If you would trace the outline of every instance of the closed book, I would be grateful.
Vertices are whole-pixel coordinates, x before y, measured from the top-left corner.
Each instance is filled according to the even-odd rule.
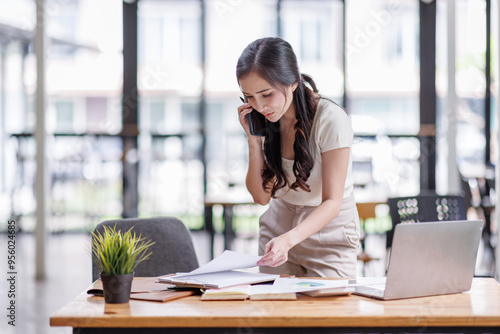
[[[297,295],[295,292],[285,291],[282,290],[273,285],[253,285],[252,288],[250,296],[249,295],[250,300],[297,300]]]
[[[202,295],[201,299],[204,300],[244,300],[248,298],[251,292],[252,285],[241,285],[237,286],[233,286],[224,288],[216,288],[206,289]]]
[[[224,288],[214,289],[206,289],[201,298],[203,300],[243,300],[247,299],[254,300],[296,300],[297,298],[296,293],[292,292],[287,292],[276,289],[273,285],[240,285]]]

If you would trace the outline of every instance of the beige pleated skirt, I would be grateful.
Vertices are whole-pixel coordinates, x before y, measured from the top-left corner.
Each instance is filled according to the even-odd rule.
[[[338,216],[317,233],[290,249],[287,262],[277,267],[260,267],[260,272],[307,277],[356,277],[357,254],[360,244],[360,231],[359,218],[353,195],[343,200]],[[272,199],[269,207],[260,218],[259,245],[259,255],[263,255],[266,244],[272,239],[290,230],[302,222],[316,207],[308,206],[299,206],[288,203],[281,199]]]

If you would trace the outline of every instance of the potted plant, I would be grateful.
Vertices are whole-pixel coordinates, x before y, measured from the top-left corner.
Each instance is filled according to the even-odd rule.
[[[116,229],[116,223],[114,227],[104,226],[104,230],[102,234],[98,231],[92,232],[92,258],[99,270],[103,288],[104,297],[106,303],[127,303],[130,298],[131,286],[134,275],[134,271],[138,264],[146,260],[151,256],[152,252],[148,252],[149,247],[155,243],[150,240],[147,240],[141,236],[131,232],[132,228],[125,232]]]

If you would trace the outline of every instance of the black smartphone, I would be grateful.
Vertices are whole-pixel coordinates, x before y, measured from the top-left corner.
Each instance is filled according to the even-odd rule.
[[[252,112],[246,115],[249,126],[250,133],[255,136],[258,136],[265,137],[266,127],[267,121],[266,117],[259,112],[252,108]],[[241,101],[245,103],[247,102],[244,99],[240,97]]]

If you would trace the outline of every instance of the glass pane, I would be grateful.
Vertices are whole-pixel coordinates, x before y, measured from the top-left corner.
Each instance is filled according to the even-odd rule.
[[[281,14],[283,22],[283,38],[291,44],[297,55],[301,72],[309,74],[313,77],[321,94],[340,102],[343,94],[343,85],[342,50],[343,24],[342,11],[343,5],[342,1],[283,1]]]
[[[74,112],[73,103],[70,101],[66,102],[55,102],[56,122],[56,132],[71,132],[73,128],[74,124]]]
[[[455,86],[457,98],[456,107],[450,125],[455,126],[457,131],[456,146],[457,161],[460,169],[463,174],[477,173],[480,169],[484,171],[485,151],[485,121],[484,117],[485,107],[485,63],[486,41],[486,7],[484,1],[457,0],[455,4],[455,32],[456,36],[455,51]],[[437,132],[446,133],[445,112],[449,112],[447,108],[447,65],[446,1],[439,1],[438,9],[437,52],[438,56],[437,73],[438,113]],[[493,116],[496,112],[492,110]]]
[[[121,130],[121,119],[122,57],[122,32],[121,1],[117,0],[103,2],[83,1],[47,1],[46,8],[47,33],[49,40],[47,51],[47,62],[48,116],[49,132],[82,133],[86,132],[116,134]],[[31,59],[28,70],[30,77],[35,76],[35,59]],[[61,106],[70,102],[73,106],[73,112],[59,110]],[[32,53],[30,57],[36,57]]]
[[[375,120],[377,124],[371,132],[390,134],[417,134],[419,130],[419,106],[418,102],[419,86],[418,40],[419,28],[419,10],[417,1],[399,1],[372,0],[368,1],[346,1],[347,29],[346,56],[347,60],[347,88],[349,99],[348,112],[361,116],[352,120],[355,133],[370,128],[370,124]]]
[[[357,137],[353,146],[353,177],[357,188],[356,197],[359,201],[382,197],[412,195],[419,192],[419,167],[420,147],[418,139],[413,137],[419,130],[419,5],[418,1],[399,1],[372,0],[368,1],[348,1],[346,11],[347,18],[346,55],[347,69],[346,78],[348,102],[347,108],[351,116],[354,132]]]
[[[31,36],[33,36],[36,21],[35,8],[35,2],[31,0],[22,0],[18,1],[0,0],[0,5],[4,10],[0,11],[0,103],[0,111],[5,115],[2,119],[1,134],[8,133],[16,133],[29,131],[34,125],[34,120],[32,112],[30,98],[34,89],[31,85],[36,78],[32,76],[30,71],[25,71],[25,67],[29,65],[28,57],[29,49],[31,45]],[[7,116],[7,110],[11,111]]]
[[[456,53],[456,87],[458,100],[457,149],[457,153],[460,164],[475,163],[482,165],[484,161],[485,151],[484,125],[485,67],[486,33],[485,24],[486,20],[485,1],[480,1],[458,0],[456,4],[456,32],[457,36]]]
[[[146,100],[151,96],[166,95],[199,96],[201,88],[202,77],[201,58],[201,7],[199,1],[152,1],[147,0],[138,2],[138,13],[139,17],[138,28],[138,84],[141,97]]]
[[[119,132],[121,127],[122,29],[120,0],[111,0],[102,3],[88,0],[72,1],[49,1],[45,2],[45,16],[47,40],[46,73],[47,106],[46,117],[49,134],[57,133],[47,141],[48,161],[50,173],[50,200],[48,229],[52,231],[77,230],[88,230],[103,218],[121,214],[121,141],[109,135]],[[36,121],[34,109],[36,86],[36,57],[34,53],[33,39],[36,22],[35,1],[0,1],[0,5],[9,10],[0,12],[0,92],[8,91],[8,95],[0,93],[2,118],[0,135],[11,134],[10,140],[1,142],[0,151],[2,163],[0,169],[1,189],[6,189],[7,204],[5,208],[9,215],[19,220],[20,226],[24,231],[33,231],[35,224],[34,212],[36,208],[33,189],[35,182],[35,143],[33,136]],[[106,135],[96,137],[96,133]]]
[[[200,101],[203,78],[201,52],[202,41],[201,10],[200,1],[153,1],[146,0],[138,2],[138,83],[140,99],[139,118],[141,137],[139,141],[139,148],[141,156],[140,170],[139,209],[140,215],[169,215],[182,216],[182,220],[192,228],[201,227],[203,208],[203,180],[202,147]]]
[[[499,2],[492,2],[492,16],[491,21],[492,25],[491,30],[491,40],[492,44],[491,46],[492,54],[491,58],[492,62],[491,67],[492,71],[491,98],[492,107],[491,105],[491,112],[492,119],[491,123],[493,128],[492,131],[492,151],[491,155],[493,164],[498,167],[498,160],[500,155],[498,143],[499,119],[498,111],[499,109],[499,96],[500,78],[498,77],[500,69],[500,44],[499,46],[500,38],[500,31]]]
[[[4,9],[0,11],[0,198],[2,202],[0,209],[0,231],[6,231],[8,219],[15,219],[24,213],[29,214],[35,210],[35,203],[32,188],[35,167],[34,163],[35,145],[33,138],[25,136],[12,136],[13,133],[20,133],[25,131],[29,124],[35,124],[29,111],[31,103],[27,95],[26,77],[23,77],[23,69],[25,65],[27,51],[35,24],[35,2],[31,0],[22,0],[16,1],[0,0],[0,7]],[[19,161],[25,157],[24,170],[20,168]],[[22,157],[17,155],[21,151],[26,154]]]

